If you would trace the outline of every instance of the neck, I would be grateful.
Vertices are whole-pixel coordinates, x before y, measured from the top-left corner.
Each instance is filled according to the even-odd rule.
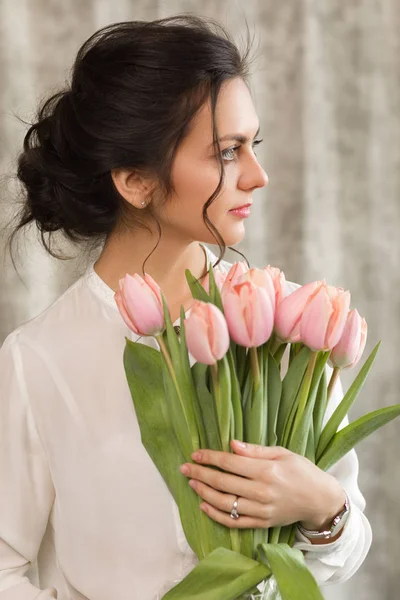
[[[144,269],[158,284],[167,300],[168,304],[183,303],[191,297],[191,293],[185,277],[185,270],[189,269],[194,276],[201,279],[205,276],[208,266],[208,259],[202,246],[197,242],[184,242],[175,236],[170,238],[162,238],[153,253],[155,243],[154,238],[147,237],[140,232],[129,236],[113,235],[107,240],[99,257],[94,266],[95,271],[108,286],[116,293],[119,282],[127,273],[131,275],[135,273],[143,276],[142,267],[144,260],[148,257]]]

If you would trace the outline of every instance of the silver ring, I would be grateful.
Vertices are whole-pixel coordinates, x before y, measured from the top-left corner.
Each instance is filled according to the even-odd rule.
[[[237,511],[238,501],[239,497],[237,496],[236,495],[236,500],[234,501],[232,510],[230,514],[230,517],[234,519],[238,519],[240,515],[239,515]]]

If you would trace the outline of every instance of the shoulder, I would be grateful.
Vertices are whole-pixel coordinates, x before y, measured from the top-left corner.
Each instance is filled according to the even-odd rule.
[[[22,346],[36,346],[40,345],[51,349],[57,342],[64,342],[66,335],[70,336],[72,332],[76,335],[79,335],[80,328],[83,327],[90,313],[89,307],[84,297],[84,289],[81,284],[82,277],[75,282],[53,302],[38,314],[22,323],[15,329],[8,334],[3,343],[6,348],[10,348],[15,345]]]

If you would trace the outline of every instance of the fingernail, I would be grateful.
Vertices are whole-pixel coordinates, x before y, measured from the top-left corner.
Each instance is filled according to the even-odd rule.
[[[242,448],[246,448],[247,446],[247,444],[238,440],[233,440],[238,447]]]
[[[180,466],[180,470],[183,474],[187,475],[189,472],[189,468],[187,464],[184,464]]]
[[[200,460],[201,456],[201,453],[198,451],[195,452],[191,454],[192,459],[197,461]]]

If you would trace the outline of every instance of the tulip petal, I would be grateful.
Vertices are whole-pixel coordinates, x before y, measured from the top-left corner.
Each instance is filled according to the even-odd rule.
[[[114,294],[114,299],[116,303],[121,316],[128,327],[130,329],[136,334],[137,334],[138,336],[139,332],[133,322],[130,318],[126,309],[124,305],[123,298],[120,290],[119,290]]]
[[[237,262],[232,265],[226,276],[225,280],[221,289],[221,296],[224,295],[230,291],[242,274],[246,272],[248,268],[245,262],[241,261],[242,262]]]
[[[228,326],[229,333],[234,342],[245,347],[251,347],[251,342],[244,317],[242,303],[237,290],[234,289],[227,293],[223,298],[223,304],[225,316]]]
[[[341,337],[337,345],[333,349],[330,355],[329,361],[332,367],[345,368],[351,365],[356,358],[361,342],[361,318],[356,309],[348,313],[346,324]]]
[[[283,299],[277,308],[275,315],[275,331],[278,337],[283,341],[298,342],[300,339],[300,320],[306,304],[312,294],[322,286],[321,281],[314,281],[302,286]]]
[[[274,324],[275,301],[275,297],[272,299],[265,289],[261,288],[256,288],[253,293],[249,303],[253,306],[252,323],[252,330],[251,335],[252,347],[257,347],[265,343],[271,336]]]
[[[345,291],[341,288],[336,288],[336,294],[330,290],[328,285],[328,293],[330,293],[332,298],[331,302],[333,309],[333,313],[327,328],[326,341],[326,347],[331,350],[339,341],[343,333],[349,311],[350,303],[350,292]]]
[[[354,367],[359,361],[365,349],[367,338],[368,328],[367,323],[364,318],[362,318],[361,323],[361,337],[359,350],[356,357],[352,363],[349,367]]]
[[[211,351],[208,335],[208,325],[201,315],[191,313],[190,317],[184,320],[185,334],[188,349],[190,353],[195,359],[197,361],[201,363],[210,365],[215,364],[216,360]]]
[[[139,275],[130,276],[128,273],[125,278],[124,287],[124,303],[127,311],[131,319],[142,335],[152,335],[157,334],[163,330],[164,326],[164,317],[157,298],[149,287]]]
[[[300,326],[301,340],[305,345],[314,351],[324,350],[328,349],[325,346],[326,333],[329,321],[333,312],[333,308],[325,285],[322,285],[318,291],[310,298],[305,308],[301,319]]]
[[[163,310],[163,305],[162,301],[161,290],[159,286],[155,281],[149,274],[145,273],[144,280],[148,285],[153,292],[154,292],[154,295],[158,301],[161,310]]]
[[[213,356],[218,360],[221,360],[223,356],[227,353],[230,343],[229,332],[225,317],[219,308],[210,303],[208,305],[210,314],[209,337],[209,342]]]

